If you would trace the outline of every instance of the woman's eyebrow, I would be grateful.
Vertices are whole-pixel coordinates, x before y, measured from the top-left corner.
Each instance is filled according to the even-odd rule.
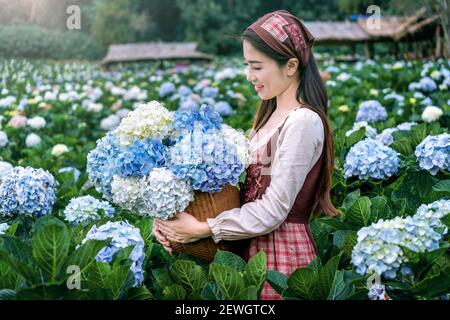
[[[247,62],[251,64],[261,63],[263,62],[255,60],[251,60]],[[244,61],[244,64],[248,63]]]

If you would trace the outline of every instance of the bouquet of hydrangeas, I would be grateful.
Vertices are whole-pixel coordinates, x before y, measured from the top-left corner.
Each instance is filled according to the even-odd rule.
[[[182,111],[170,112],[158,102],[154,101],[139,106],[125,117],[116,129],[107,133],[105,137],[97,141],[97,147],[89,153],[87,171],[90,179],[105,198],[126,209],[134,211],[141,215],[169,219],[177,213],[184,210],[194,198],[194,191],[207,192],[217,192],[227,185],[237,185],[240,177],[251,160],[248,151],[248,141],[244,134],[222,124],[222,117],[210,107],[203,104],[199,111]]]

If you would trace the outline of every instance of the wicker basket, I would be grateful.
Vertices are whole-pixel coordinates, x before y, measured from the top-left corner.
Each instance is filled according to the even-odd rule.
[[[194,201],[190,203],[188,207],[184,211],[194,216],[200,221],[206,221],[207,218],[213,218],[220,214],[221,212],[235,208],[240,207],[240,200],[239,189],[230,185],[226,185],[220,192],[214,193],[195,192]],[[234,241],[221,241],[216,244],[211,237],[208,237],[192,243],[184,244],[176,242],[170,242],[174,254],[182,253],[186,253],[190,255],[195,256],[209,262],[212,262],[218,249],[227,251],[238,252],[236,246],[238,243]]]

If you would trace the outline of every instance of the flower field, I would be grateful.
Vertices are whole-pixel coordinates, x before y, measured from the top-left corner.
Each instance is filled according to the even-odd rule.
[[[339,218],[313,217],[311,227],[320,255],[306,268],[297,270],[289,276],[267,269],[264,251],[246,262],[230,252],[219,251],[211,264],[184,254],[173,256],[167,253],[151,233],[153,215],[165,219],[184,209],[193,198],[193,190],[215,192],[225,185],[243,181],[248,154],[235,146],[244,145],[259,101],[254,89],[247,81],[241,60],[218,60],[206,65],[187,65],[170,63],[115,65],[109,71],[89,63],[62,63],[21,60],[0,60],[0,299],[203,299],[208,300],[257,299],[266,280],[286,299],[344,300],[349,299],[448,299],[450,295],[450,255],[448,230],[450,218],[450,61],[400,61],[385,63],[368,60],[352,64],[336,63],[323,57],[320,62],[329,95],[328,114],[334,129],[335,156],[332,201],[342,214]],[[186,146],[195,141],[194,121],[202,121],[205,130],[201,150],[213,160],[222,147],[232,159],[226,165],[180,164]]]

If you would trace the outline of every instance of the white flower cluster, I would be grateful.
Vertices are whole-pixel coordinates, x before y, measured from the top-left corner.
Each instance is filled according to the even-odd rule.
[[[152,138],[161,139],[170,134],[173,117],[172,113],[169,111],[157,101],[151,101],[150,103],[141,105],[133,111],[130,112],[121,122],[117,129],[117,136],[121,145],[130,145],[135,139]]]
[[[222,124],[222,130],[221,132],[226,140],[235,145],[237,149],[237,154],[241,162],[247,167],[252,162],[252,158],[249,152],[249,141],[243,132],[237,130],[226,124]]]
[[[64,211],[65,220],[74,225],[83,224],[81,225],[86,225],[92,222],[101,218],[100,210],[103,210],[105,216],[109,218],[113,217],[115,210],[109,203],[105,201],[101,201],[89,195],[71,199],[69,203],[66,207]]]
[[[178,212],[183,211],[194,198],[193,190],[187,181],[176,178],[172,172],[166,168],[156,168],[151,171],[149,175],[143,178],[122,178],[114,175],[112,185],[113,201],[120,206],[137,212],[143,216],[147,216],[156,217],[165,220],[169,219]]]
[[[364,121],[358,121],[360,122],[355,122],[351,130],[348,130],[345,135],[346,135],[346,137],[350,136],[353,133],[361,129],[361,128],[365,128],[366,132],[366,137],[371,138],[375,138],[375,137],[377,134],[377,130],[368,124],[368,122]]]

